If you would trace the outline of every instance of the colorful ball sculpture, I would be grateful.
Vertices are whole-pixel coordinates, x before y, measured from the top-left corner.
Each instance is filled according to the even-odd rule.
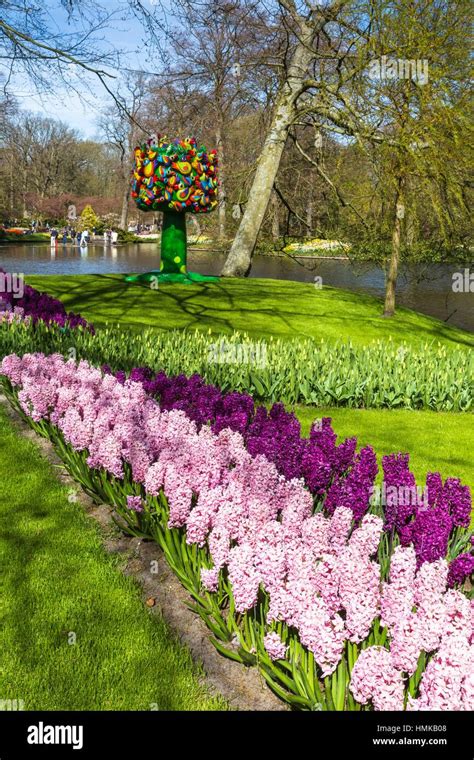
[[[219,279],[188,272],[186,264],[187,254],[185,213],[208,213],[217,206],[218,181],[217,176],[217,151],[208,151],[202,146],[198,147],[195,138],[176,139],[171,141],[165,136],[156,135],[135,149],[135,162],[132,184],[132,196],[141,211],[162,211],[164,215],[161,238],[161,263],[159,271],[126,277],[127,281],[150,282],[154,277],[161,281],[176,282],[206,281]]]

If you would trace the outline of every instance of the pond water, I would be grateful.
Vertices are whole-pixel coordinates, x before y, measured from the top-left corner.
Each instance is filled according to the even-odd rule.
[[[83,250],[71,244],[61,245],[54,251],[46,244],[1,245],[0,250],[0,266],[8,271],[27,274],[96,274],[142,272],[158,268],[157,242],[109,246],[94,244]],[[438,318],[451,324],[474,332],[474,292],[454,293],[452,289],[452,277],[455,272],[464,272],[464,266],[444,264],[419,264],[401,267],[397,288],[397,303]],[[384,270],[379,266],[370,262],[352,263],[346,260],[289,259],[285,257],[255,256],[250,277],[258,277],[313,282],[315,277],[322,277],[322,284],[383,297],[384,289]],[[188,254],[188,266],[190,270],[206,274],[219,274],[225,259],[225,254],[212,251],[200,251],[191,249]]]

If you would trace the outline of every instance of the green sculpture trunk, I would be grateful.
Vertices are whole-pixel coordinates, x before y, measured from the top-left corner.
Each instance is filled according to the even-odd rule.
[[[163,274],[186,274],[187,252],[186,223],[186,215],[183,213],[167,210],[163,214],[163,223],[161,237],[161,259],[160,272]]]
[[[187,271],[187,249],[186,226],[186,213],[169,210],[164,210],[161,237],[161,258],[160,269],[145,273],[125,276],[125,281],[138,283],[149,284],[154,288],[159,283],[179,283],[188,284],[194,282],[218,282],[218,277],[203,275]]]

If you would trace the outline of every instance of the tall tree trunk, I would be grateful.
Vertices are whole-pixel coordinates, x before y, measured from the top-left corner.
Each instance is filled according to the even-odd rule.
[[[131,122],[128,136],[126,141],[123,146],[123,151],[121,160],[123,176],[123,189],[121,213],[120,224],[120,229],[127,231],[128,229],[129,205],[131,186],[130,174],[132,165],[132,157],[133,149],[136,143],[136,131],[132,122]],[[134,116],[137,115],[135,111]]]
[[[416,224],[414,214],[411,213],[410,209],[406,216],[405,231],[406,239],[406,243],[408,248],[412,248],[415,242],[416,236]]]
[[[313,206],[312,201],[309,201],[306,208],[306,212],[307,230],[306,235],[308,238],[312,238],[313,220]]]
[[[396,287],[400,254],[402,220],[404,215],[403,196],[403,178],[399,178],[395,202],[395,209],[393,225],[391,254],[388,274],[386,280],[386,288],[384,308],[384,317],[392,317],[395,312],[395,301]]]
[[[274,243],[278,243],[280,235],[279,212],[279,207],[278,198],[275,192],[273,192],[271,201],[272,207],[272,239]]]
[[[287,77],[278,98],[272,121],[262,149],[244,213],[222,272],[222,276],[246,276],[250,270],[252,257],[258,236],[270,198],[287,137],[288,129],[292,122],[295,112],[295,102],[301,90],[301,85],[307,73],[309,65],[314,56],[312,45],[315,30],[304,26],[301,31],[301,39],[298,43],[288,70]]]
[[[130,183],[128,175],[125,181],[122,199],[121,215],[120,222],[120,228],[126,232],[128,228],[129,200],[130,194]]]
[[[220,125],[216,130],[216,144],[218,156],[219,197],[218,208],[218,222],[219,226],[218,237],[220,242],[223,242],[226,238],[226,188],[225,165],[224,144]]]

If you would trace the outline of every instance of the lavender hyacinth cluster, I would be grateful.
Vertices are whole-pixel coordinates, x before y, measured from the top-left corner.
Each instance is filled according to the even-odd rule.
[[[10,309],[20,315],[20,312],[16,309],[22,309],[21,315],[23,318],[28,317],[34,325],[40,320],[48,324],[54,323],[64,328],[74,329],[81,327],[94,334],[94,329],[93,325],[85,320],[80,314],[76,314],[72,312],[67,312],[62,302],[44,292],[41,292],[28,285],[24,285],[23,294],[21,298],[16,298],[14,293],[8,291],[0,292],[0,297],[3,302]],[[4,273],[4,270],[0,269],[0,273]]]

